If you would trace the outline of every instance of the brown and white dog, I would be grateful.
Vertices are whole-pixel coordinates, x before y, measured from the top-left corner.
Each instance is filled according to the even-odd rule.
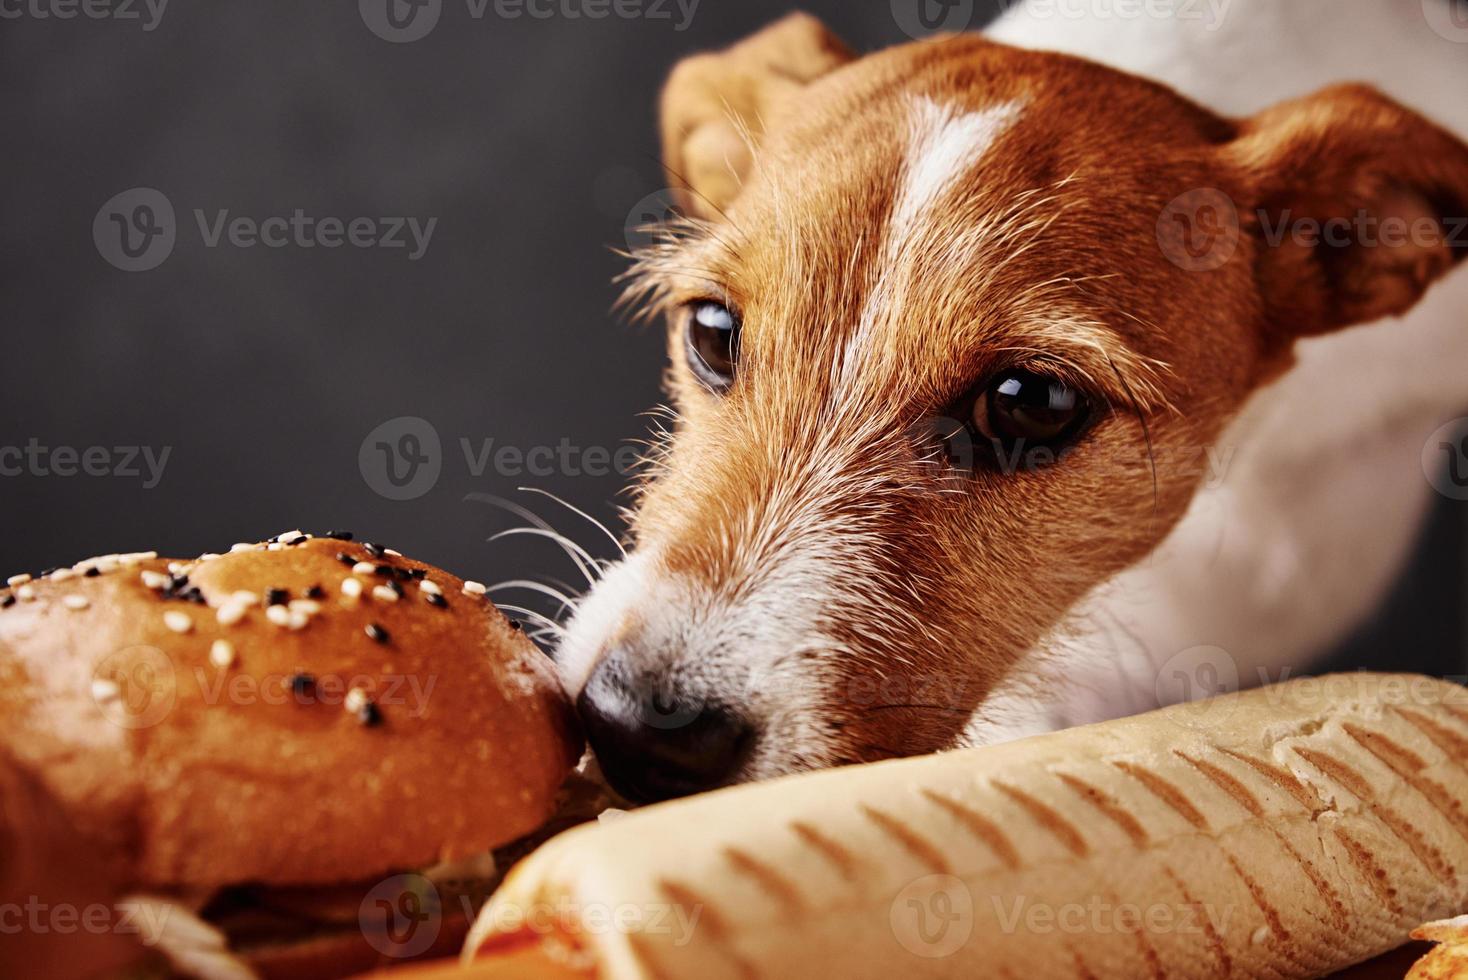
[[[1301,666],[1370,609],[1400,565],[1431,495],[1418,459],[1429,434],[1468,405],[1468,273],[1427,291],[1468,253],[1468,45],[1432,28],[1433,0],[1233,0],[1222,22],[1040,16],[1020,5],[985,35],[945,36],[858,58],[811,17],[795,14],[726,51],[690,58],[675,69],[662,102],[667,170],[685,185],[686,222],[637,257],[632,295],[669,322],[670,387],[677,414],[631,516],[633,548],[582,600],[557,653],[606,772],[623,792],[647,800],[809,768],[927,752],[1125,714],[1190,694],[1170,674],[1246,686]]]

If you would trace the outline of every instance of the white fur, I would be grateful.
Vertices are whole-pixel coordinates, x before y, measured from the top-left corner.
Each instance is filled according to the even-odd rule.
[[[1201,491],[1184,520],[1151,558],[1093,591],[1056,633],[980,710],[968,732],[974,742],[986,742],[1133,713],[1189,696],[1182,679],[1218,671],[1219,687],[1250,686],[1302,671],[1376,607],[1408,556],[1432,497],[1419,462],[1424,443],[1442,423],[1468,413],[1468,270],[1459,270],[1434,288],[1410,316],[1301,343],[1296,368],[1254,397],[1220,441],[1231,461],[1220,482]],[[989,33],[1003,42],[1076,54],[1168,83],[1195,100],[1228,114],[1243,115],[1341,81],[1366,81],[1468,138],[1468,44],[1448,40],[1430,29],[1421,0],[1231,0],[1217,24],[1196,20],[1036,17],[1032,6],[1017,6]]]
[[[923,96],[910,99],[908,147],[903,176],[885,235],[881,277],[868,297],[855,329],[846,344],[840,366],[845,380],[855,376],[864,349],[871,343],[881,322],[900,313],[899,278],[904,272],[900,257],[919,242],[942,200],[977,166],[1019,116],[1022,108],[1017,101],[1000,104],[967,114]]]

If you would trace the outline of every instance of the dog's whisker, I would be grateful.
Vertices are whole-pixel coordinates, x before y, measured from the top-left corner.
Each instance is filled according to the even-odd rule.
[[[490,536],[487,540],[491,542],[512,536],[527,535],[546,538],[558,544],[571,558],[587,581],[588,586],[594,585],[602,566],[585,549],[558,532],[538,527],[522,527],[508,529]]]
[[[529,608],[511,604],[495,603],[501,611],[507,611],[539,621],[555,638],[559,639],[565,636],[565,629],[561,624],[539,612]]]
[[[548,537],[566,552],[587,582],[588,586],[594,585],[604,567],[604,563],[598,561],[584,548],[560,532],[544,519],[527,508],[517,503],[495,495],[479,492],[467,494],[465,499],[489,504],[528,521],[532,527],[514,529],[515,535],[539,532],[537,536]],[[489,537],[490,543],[506,535],[502,533]]]
[[[558,613],[567,610],[574,611],[576,604],[574,599],[551,587],[531,580],[517,579],[507,580],[488,586],[488,592],[510,589],[516,589],[534,591],[548,596],[558,601],[561,607]]]
[[[530,487],[518,487],[520,491],[542,495],[566,508],[590,523],[604,534],[616,547],[621,557],[625,558],[627,554],[625,549],[621,542],[606,525],[594,517],[555,494],[540,488]]]

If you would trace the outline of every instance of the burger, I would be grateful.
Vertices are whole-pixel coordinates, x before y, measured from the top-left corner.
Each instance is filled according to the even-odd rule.
[[[190,560],[169,560],[150,552],[103,556],[36,575],[14,575],[0,594],[0,744],[62,809],[97,868],[151,914],[155,974],[210,977],[331,978],[410,958],[452,955],[504,862],[557,812],[582,743],[552,667],[540,649],[486,599],[485,588],[341,531],[317,536],[297,531]]]

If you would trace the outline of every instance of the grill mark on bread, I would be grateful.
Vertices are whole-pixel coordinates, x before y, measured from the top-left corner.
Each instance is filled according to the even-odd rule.
[[[801,915],[805,910],[805,903],[795,885],[773,868],[739,848],[725,847],[724,855],[734,869],[756,883],[765,894],[772,897],[794,915]]]
[[[1334,833],[1344,847],[1352,863],[1382,904],[1392,911],[1394,915],[1400,916],[1404,913],[1396,898],[1396,890],[1391,886],[1386,870],[1377,863],[1369,848],[1341,827],[1336,827]]]
[[[1162,870],[1182,895],[1185,905],[1193,909],[1196,919],[1202,926],[1210,951],[1218,961],[1224,976],[1232,975],[1233,965],[1223,941],[1215,928],[1208,912],[1203,905],[1194,898],[1183,879],[1169,866],[1164,865]]]
[[[707,937],[714,944],[736,969],[741,977],[751,980],[757,980],[759,974],[749,962],[728,946],[729,934],[728,925],[713,904],[696,891],[680,881],[664,877],[657,880],[658,887],[669,901],[684,908],[689,913],[698,913],[695,929],[700,925],[707,927]]]
[[[1197,829],[1206,832],[1211,829],[1206,818],[1188,798],[1176,787],[1155,773],[1139,765],[1123,760],[1113,761],[1114,766],[1134,778],[1160,800],[1176,812]]]
[[[1264,917],[1272,933],[1288,943],[1292,939],[1278,911],[1268,899],[1267,894],[1254,878],[1246,872],[1232,853],[1220,848],[1232,869],[1243,882],[1256,906]]]
[[[1174,754],[1188,763],[1232,798],[1249,813],[1257,818],[1264,818],[1265,809],[1261,802],[1236,778],[1219,767],[1200,758],[1194,758],[1179,750],[1174,750]]]
[[[1137,818],[1114,798],[1101,790],[1068,773],[1058,772],[1054,774],[1066,785],[1119,827],[1131,840],[1136,847],[1141,848],[1146,847],[1149,842],[1148,834]]]
[[[1303,856],[1278,828],[1269,823],[1263,823],[1274,835],[1284,850],[1296,863],[1329,908],[1332,925],[1341,930],[1348,928],[1348,918],[1346,910],[1336,891],[1307,858]]]
[[[1468,759],[1468,738],[1447,728],[1436,721],[1416,711],[1398,706],[1394,710],[1416,728],[1444,752],[1448,759],[1461,767],[1464,759]]]
[[[1017,788],[996,780],[991,783],[995,788],[1015,802],[1028,813],[1030,817],[1047,830],[1076,857],[1081,858],[1088,856],[1090,849],[1080,831],[1059,813],[1045,803]]]
[[[920,862],[937,873],[949,873],[949,865],[940,851],[930,842],[897,817],[863,803],[860,808],[869,821],[889,836]]]
[[[639,932],[627,931],[627,936],[629,949],[641,972],[652,980],[672,980],[656,963],[651,945],[645,935]]]
[[[1129,930],[1134,937],[1139,951],[1147,963],[1152,980],[1166,980],[1167,975],[1163,969],[1158,953],[1148,937],[1145,928],[1140,927]],[[1109,892],[1106,897],[1114,909],[1122,906],[1121,897],[1114,892]]]
[[[1090,968],[1086,962],[1079,948],[1072,948],[1072,954],[1074,963],[1076,970],[1077,980],[1100,980],[1097,976]]]
[[[926,788],[922,792],[925,797],[949,814],[996,855],[1009,870],[1019,870],[1021,863],[1019,855],[1013,844],[996,823],[969,807],[951,798]]]
[[[840,844],[805,822],[797,821],[790,825],[792,831],[808,846],[825,857],[830,864],[834,866],[843,879],[849,882],[855,882],[859,876],[859,860]]]
[[[1464,839],[1468,841],[1468,822],[1460,804],[1441,784],[1421,774],[1427,765],[1419,756],[1383,735],[1352,724],[1346,724],[1342,727],[1351,737],[1423,796]]]
[[[668,878],[659,878],[658,886],[666,898],[674,904],[681,906],[690,912],[699,910],[699,923],[707,927],[709,937],[716,943],[723,943],[727,938],[727,927],[722,917],[704,897],[688,886],[676,880]]]
[[[1468,710],[1448,703],[1444,701],[1438,704],[1439,707],[1446,711],[1461,723],[1468,725]]]
[[[1326,775],[1345,786],[1350,792],[1363,802],[1371,813],[1406,846],[1429,872],[1442,881],[1450,881],[1455,872],[1440,850],[1427,841],[1419,829],[1405,817],[1380,800],[1365,778],[1344,763],[1325,753],[1296,745],[1295,752]]]
[[[1313,814],[1321,811],[1320,801],[1317,796],[1288,770],[1257,757],[1230,749],[1223,748],[1224,753],[1248,766],[1285,791],[1299,803],[1301,807]]]

